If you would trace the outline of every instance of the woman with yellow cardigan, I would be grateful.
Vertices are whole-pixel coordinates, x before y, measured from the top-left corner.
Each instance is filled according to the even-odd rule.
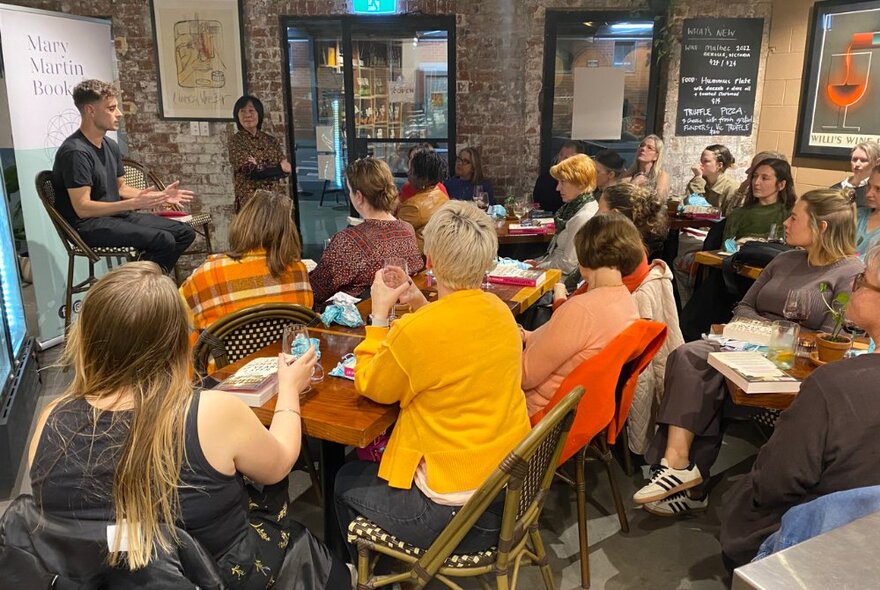
[[[485,272],[492,265],[497,251],[497,237],[490,219],[472,204],[451,200],[432,216],[424,231],[427,265],[435,274],[439,299],[431,304],[400,269],[378,270],[371,289],[372,313],[365,340],[356,348],[355,385],[360,394],[382,404],[400,402],[400,415],[380,463],[350,462],[341,469],[336,480],[336,511],[344,534],[353,518],[363,516],[404,541],[426,549],[498,464],[530,430],[520,376],[522,345],[520,332],[510,311],[498,297],[479,289]],[[481,517],[456,552],[472,552],[486,549],[497,543],[503,505],[500,499]],[[411,305],[414,311],[389,324],[389,312],[396,301]]]

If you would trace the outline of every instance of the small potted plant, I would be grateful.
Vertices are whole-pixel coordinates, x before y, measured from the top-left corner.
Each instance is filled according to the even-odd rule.
[[[835,323],[830,333],[819,333],[816,338],[817,353],[820,361],[829,362],[841,360],[850,348],[853,340],[848,336],[841,334],[845,319],[845,313],[850,301],[850,293],[843,292],[839,293],[829,300],[825,294],[831,292],[831,286],[826,282],[819,282],[820,297]]]

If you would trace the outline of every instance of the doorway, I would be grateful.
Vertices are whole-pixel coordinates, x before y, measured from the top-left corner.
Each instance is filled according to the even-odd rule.
[[[328,238],[348,224],[348,217],[356,215],[348,199],[343,173],[349,162],[368,155],[382,159],[389,165],[399,186],[406,180],[408,148],[426,141],[448,158],[454,158],[455,132],[455,59],[454,16],[402,16],[388,17],[290,17],[282,20],[288,74],[285,91],[287,100],[287,126],[294,159],[294,192],[305,257],[318,259]]]

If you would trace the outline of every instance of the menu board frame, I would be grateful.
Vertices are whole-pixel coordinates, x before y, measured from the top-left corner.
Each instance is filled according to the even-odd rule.
[[[880,141],[880,112],[876,108],[876,99],[870,101],[871,89],[880,89],[880,43],[874,48],[859,47],[860,42],[853,46],[856,32],[841,39],[840,31],[845,27],[863,29],[862,35],[874,34],[880,42],[880,0],[855,1],[828,0],[813,4],[801,88],[795,145],[795,156],[848,162],[853,145],[865,141]],[[856,74],[861,70],[861,53],[870,52],[865,79],[865,100],[858,100],[845,107],[837,106],[838,115],[835,120],[826,120],[832,99],[827,86],[844,86],[833,84],[831,60],[848,51],[851,55],[851,66]],[[856,115],[849,109],[861,102],[865,109]],[[839,15],[841,24],[836,35],[832,24]],[[871,73],[875,75],[873,84],[868,85]],[[845,24],[844,18],[852,21]]]
[[[676,113],[676,136],[751,136],[755,131],[755,107],[765,23],[764,18],[730,18],[703,17],[684,20],[681,47],[681,62],[678,85],[678,103]]]

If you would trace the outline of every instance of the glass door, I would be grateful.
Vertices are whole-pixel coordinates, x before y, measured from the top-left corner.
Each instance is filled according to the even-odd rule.
[[[454,17],[399,16],[385,17],[290,18],[283,22],[289,78],[286,89],[288,134],[293,147],[296,209],[306,257],[319,259],[326,239],[347,225],[348,215],[356,215],[349,202],[343,174],[348,162],[369,155],[385,160],[401,186],[406,179],[408,150],[425,141],[450,159],[449,146],[455,146]]]
[[[452,20],[443,18],[422,23],[405,20],[390,27],[388,23],[355,22],[352,27],[352,58],[355,129],[352,151],[357,157],[369,155],[386,161],[401,185],[405,180],[408,166],[407,155],[410,147],[426,142],[449,159],[449,146],[454,144],[454,92],[449,91],[454,79],[454,32]]]
[[[591,12],[547,11],[546,22],[542,122],[541,167],[547,169],[563,143],[572,138],[574,106],[575,71],[586,68],[614,68],[623,71],[624,91],[621,107],[622,119],[617,139],[581,140],[586,153],[592,155],[603,149],[615,149],[630,164],[634,159],[639,142],[646,135],[654,133],[659,68],[653,45],[656,32],[662,27],[663,17],[659,15],[624,12]]]
[[[343,172],[347,162],[346,89],[342,35],[342,22],[338,19],[327,20],[307,19],[286,26],[287,40],[287,61],[289,65],[289,99],[288,124],[294,161],[296,212],[303,243],[304,258],[318,259],[327,238],[346,226],[349,209],[343,178]]]

